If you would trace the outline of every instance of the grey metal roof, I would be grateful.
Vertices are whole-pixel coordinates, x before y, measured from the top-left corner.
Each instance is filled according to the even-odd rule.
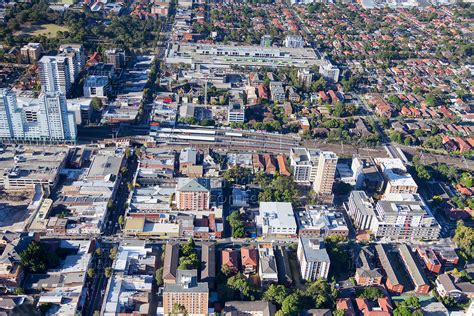
[[[216,262],[215,244],[211,242],[202,242],[201,263],[201,281],[207,281],[212,278],[215,278],[216,274]]]
[[[186,192],[209,192],[210,188],[210,183],[209,179],[201,178],[179,178],[178,181],[176,189],[177,191]]]
[[[429,284],[429,282],[426,277],[423,271],[422,271],[412,253],[406,244],[401,244],[399,248],[400,253],[407,268],[411,278],[416,286],[419,286]]]
[[[163,279],[166,280],[175,280],[176,278],[176,273],[178,265],[179,255],[179,244],[176,242],[170,242],[166,244],[166,245],[164,261],[163,268]]]
[[[183,293],[181,292],[192,293],[208,293],[209,291],[208,284],[205,282],[197,282],[197,270],[177,270],[176,283],[166,283],[164,287],[164,293],[168,292]]]
[[[300,242],[303,248],[303,252],[307,262],[326,262],[330,263],[330,259],[325,247],[324,240],[316,238],[300,237]]]
[[[275,314],[276,310],[275,306],[270,302],[265,301],[261,300],[262,301],[230,301],[225,303],[224,314],[229,315],[255,314],[255,312],[262,313],[263,316],[272,316]]]
[[[392,266],[385,250],[382,244],[377,244],[375,247],[378,256],[382,266],[390,282],[393,286],[396,285],[401,284],[401,283],[394,271],[393,266]]]

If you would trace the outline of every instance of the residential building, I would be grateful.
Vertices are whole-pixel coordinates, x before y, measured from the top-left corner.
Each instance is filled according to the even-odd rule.
[[[379,167],[386,181],[385,194],[396,193],[407,193],[416,194],[418,187],[416,183],[412,177],[408,172],[402,160],[398,158],[375,158],[375,162]]]
[[[262,287],[266,287],[273,283],[278,283],[278,275],[277,264],[272,244],[259,244],[258,248],[259,260],[258,258],[259,264],[259,274],[261,285]]]
[[[408,273],[412,281],[415,286],[415,292],[419,294],[428,294],[430,289],[430,284],[425,274],[419,264],[417,260],[409,248],[406,244],[401,244],[399,247],[399,252],[404,264],[404,266]]]
[[[332,194],[332,189],[334,181],[335,176],[338,157],[335,153],[326,151],[320,152],[317,170],[317,172],[315,180],[313,184],[313,189],[317,194],[324,195],[328,195]]]
[[[377,238],[381,238],[389,240],[438,240],[441,228],[432,214],[430,209],[419,194],[386,194],[383,199],[378,202],[375,209],[376,216],[372,222],[371,230]]]
[[[165,244],[165,253],[163,265],[163,281],[165,284],[170,283],[175,283],[176,281],[177,271],[179,259],[179,243],[175,242],[169,242]]]
[[[423,247],[419,246],[415,249],[418,255],[423,261],[425,265],[428,270],[434,273],[440,273],[441,271],[442,265],[441,261],[438,257],[433,249],[431,248]]]
[[[269,86],[271,95],[271,99],[275,102],[281,103],[285,102],[286,96],[285,91],[283,87],[283,83],[281,82],[272,81]]]
[[[282,155],[278,155],[277,158],[278,167],[279,171],[279,174],[283,176],[291,176],[291,174],[287,167],[287,161],[286,157]]]
[[[313,79],[313,73],[308,69],[298,69],[298,74],[297,72],[298,79],[303,86],[306,87],[310,87],[312,83]]]
[[[449,274],[440,274],[436,279],[435,284],[437,293],[442,297],[450,297],[458,301],[464,296],[463,292],[456,286],[451,277]]]
[[[250,247],[242,247],[241,250],[241,259],[242,269],[244,274],[253,274],[257,272],[258,262],[258,253],[257,249]]]
[[[246,315],[251,316],[249,315],[256,316],[274,316],[276,312],[276,307],[270,302],[261,300],[259,301],[230,301],[225,303],[225,307],[223,313],[226,316],[242,316]]]
[[[13,233],[5,233],[0,235],[0,286],[10,291],[13,291],[20,286],[24,276],[23,268],[21,262],[20,254],[26,249],[30,242],[34,240],[34,236],[25,233],[21,234]]]
[[[5,89],[0,89],[0,139],[7,141],[60,142],[68,142],[75,143],[77,135],[77,130],[74,113],[68,110],[65,96],[58,92],[49,92],[41,93],[37,99],[19,99],[11,90]]]
[[[351,167],[355,183],[355,189],[359,190],[364,189],[370,192],[382,192],[384,184],[384,179],[379,171],[376,166],[374,160],[370,157],[354,157],[352,161]]]
[[[383,297],[377,299],[373,301],[363,298],[356,298],[356,304],[357,308],[360,312],[361,315],[368,316],[391,316],[392,314],[393,307],[388,297]]]
[[[112,48],[114,49],[109,49],[105,51],[105,63],[114,65],[115,69],[120,69],[124,68],[126,60],[126,54],[124,50],[120,48]]]
[[[359,252],[356,258],[356,269],[355,278],[357,285],[361,286],[365,286],[380,285],[383,277],[381,273],[379,267],[378,269],[374,263],[374,259],[375,255],[371,248],[367,246],[358,248]]]
[[[64,94],[68,94],[70,90],[72,83],[71,75],[70,71],[68,58],[64,56],[43,56],[39,61],[39,74],[41,85],[42,91],[47,92],[60,92]]]
[[[263,35],[262,35],[260,42],[260,45],[266,47],[270,47],[272,44],[272,36],[267,34]]]
[[[245,111],[244,106],[240,99],[235,101],[231,101],[229,104],[227,112],[227,122],[230,123],[241,123],[245,122]]]
[[[338,67],[334,65],[329,61],[328,60],[324,60],[324,62],[320,65],[319,69],[319,73],[327,80],[334,82],[338,82],[340,71]]]
[[[36,63],[40,58],[42,54],[42,47],[40,43],[29,43],[22,47],[20,51],[23,64],[24,63]]]
[[[360,230],[370,230],[372,226],[372,222],[375,220],[376,216],[373,199],[368,197],[364,191],[352,191],[349,197],[348,206],[348,212],[349,216],[353,219],[355,227]]]
[[[284,286],[289,287],[293,284],[293,280],[292,273],[289,261],[288,254],[287,250],[285,246],[275,246],[274,250],[277,266],[279,284],[283,284]]]
[[[182,210],[191,210],[196,211],[201,210],[205,210],[209,209],[210,205],[210,183],[209,179],[201,178],[179,178],[176,188],[176,203],[177,209]]]
[[[385,284],[388,290],[391,292],[400,294],[403,293],[404,287],[399,278],[397,273],[395,273],[395,269],[391,262],[392,262],[391,257],[392,259],[392,253],[386,250],[384,245],[378,243],[375,247],[378,259],[382,268],[385,273]]]
[[[259,213],[257,217],[257,227],[263,236],[282,236],[280,237],[289,236],[296,236],[297,226],[291,203],[283,202],[260,202]]]
[[[163,294],[163,311],[165,316],[175,314],[177,311],[172,308],[180,305],[185,310],[188,315],[203,316],[208,315],[209,288],[207,282],[198,282],[197,274],[197,270],[177,270],[177,276],[176,283],[165,284]]]
[[[227,266],[227,267],[231,273],[237,273],[239,270],[239,254],[237,250],[229,248],[228,248],[221,250],[221,258],[222,266]]]
[[[201,255],[200,274],[200,278],[201,282],[207,282],[210,289],[214,289],[215,285],[216,273],[216,254],[215,243],[211,242],[203,242],[201,248]]]
[[[60,53],[73,51],[76,52],[76,57],[74,61],[75,61],[76,65],[75,67],[79,72],[83,70],[86,64],[86,59],[87,59],[85,50],[83,45],[81,44],[74,44],[68,43],[70,44],[64,44],[60,45],[59,50]]]
[[[60,52],[58,56],[66,57],[68,63],[71,83],[73,83],[78,79],[81,72],[85,66],[86,60],[86,56],[84,48],[82,44],[64,44],[60,46],[59,51]]]
[[[339,310],[343,311],[344,315],[345,316],[356,316],[356,313],[354,307],[350,298],[338,298],[336,301],[336,309]]]
[[[296,182],[309,184],[310,182],[314,182],[317,172],[317,167],[319,160],[320,151],[310,151],[305,148],[290,148],[290,165],[293,170],[293,177]]]
[[[109,78],[105,76],[89,76],[84,80],[83,91],[84,97],[89,98],[96,97],[103,98],[107,97],[110,91]]]
[[[349,230],[345,220],[343,214],[331,209],[324,205],[306,205],[304,210],[296,211],[296,218],[298,226],[298,236],[315,237],[321,237],[336,236],[347,237],[349,233]]]
[[[324,240],[317,238],[300,237],[299,239],[297,253],[297,258],[300,265],[300,271],[303,279],[309,281],[313,281],[319,278],[327,279],[330,265],[330,259],[325,247]]]
[[[287,35],[284,41],[284,46],[287,48],[303,48],[305,44],[305,42],[302,36],[300,35]]]

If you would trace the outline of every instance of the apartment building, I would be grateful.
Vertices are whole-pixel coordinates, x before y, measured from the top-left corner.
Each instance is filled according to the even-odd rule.
[[[109,49],[105,51],[105,62],[108,64],[112,64],[117,69],[121,69],[125,66],[126,58],[126,54],[124,50],[120,48],[112,48],[114,49]]]
[[[402,160],[397,158],[374,158],[375,162],[378,166],[384,178],[386,183],[385,190],[385,194],[395,193],[408,194],[414,194],[418,191],[418,187],[412,176],[408,172]]]
[[[258,261],[259,265],[258,273],[259,271],[260,280],[262,288],[266,287],[273,283],[278,283],[278,270],[277,263],[275,255],[272,244],[259,244],[258,249],[258,253],[259,257]]]
[[[349,216],[353,219],[355,227],[360,230],[370,230],[372,226],[372,223],[376,217],[373,199],[368,197],[364,191],[352,191],[349,197],[348,206],[348,212]]]
[[[43,56],[39,61],[39,75],[41,84],[41,88],[43,92],[60,92],[68,96],[73,80],[73,74],[71,74],[70,58],[66,56]]]
[[[376,253],[381,267],[385,273],[385,284],[388,290],[391,292],[400,294],[403,293],[404,287],[399,278],[397,273],[395,273],[395,269],[391,262],[392,262],[392,254],[386,249],[384,245],[378,243],[375,247]]]
[[[18,98],[14,92],[8,89],[0,89],[0,139],[6,141],[67,142],[73,143],[76,141],[77,131],[74,112],[68,110],[67,103],[65,95],[59,92],[42,92],[38,98]]]
[[[64,44],[59,47],[59,56],[66,57],[69,68],[70,78],[72,84],[79,78],[80,72],[84,69],[86,61],[86,54],[84,48],[82,44]]]
[[[165,316],[184,312],[188,315],[199,316],[203,316],[208,314],[208,310],[209,290],[207,282],[198,282],[197,270],[178,270],[177,273],[176,283],[169,283],[164,285],[163,298],[163,308]],[[184,310],[175,310],[178,306]]]
[[[288,236],[296,236],[297,230],[297,226],[293,210],[291,203],[283,202],[260,202],[259,213],[256,219],[257,223],[257,229],[261,232],[262,236],[279,236],[283,237]]]
[[[378,202],[375,209],[376,216],[372,222],[371,230],[377,238],[381,238],[389,240],[438,240],[441,227],[437,222],[428,206],[419,194],[386,194],[383,199]]]
[[[20,50],[22,62],[25,63],[33,63],[37,62],[40,58],[42,54],[42,47],[40,43],[29,43],[24,46]]]
[[[328,195],[332,194],[332,190],[335,176],[338,158],[336,154],[332,152],[322,151],[324,152],[320,152],[318,164],[317,169],[317,173],[315,179],[313,183],[313,189],[317,194],[324,195]]]
[[[325,248],[325,245],[322,239],[316,238],[300,237],[299,240],[297,252],[297,258],[300,265],[300,269],[301,275],[303,279],[309,281],[313,281],[319,278],[326,279],[328,275],[329,271],[330,263],[330,259],[328,254]]]
[[[177,209],[182,210],[191,210],[195,211],[202,210],[206,210],[210,208],[210,183],[209,179],[201,178],[179,178],[176,188],[176,203]]]
[[[415,286],[415,292],[419,294],[428,294],[430,289],[430,283],[415,257],[409,248],[406,244],[401,244],[399,247],[399,251],[405,267],[412,281]]]

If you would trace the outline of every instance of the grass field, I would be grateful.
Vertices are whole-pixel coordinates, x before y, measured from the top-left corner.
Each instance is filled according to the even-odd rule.
[[[54,38],[57,36],[57,32],[60,31],[68,31],[68,28],[66,27],[54,24],[44,24],[42,25],[25,25],[16,35],[20,36],[23,35],[45,36],[49,38]]]

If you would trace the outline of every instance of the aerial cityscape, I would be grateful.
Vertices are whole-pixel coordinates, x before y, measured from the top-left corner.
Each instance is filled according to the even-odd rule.
[[[474,316],[474,4],[467,0],[0,0],[0,316],[219,316]]]

